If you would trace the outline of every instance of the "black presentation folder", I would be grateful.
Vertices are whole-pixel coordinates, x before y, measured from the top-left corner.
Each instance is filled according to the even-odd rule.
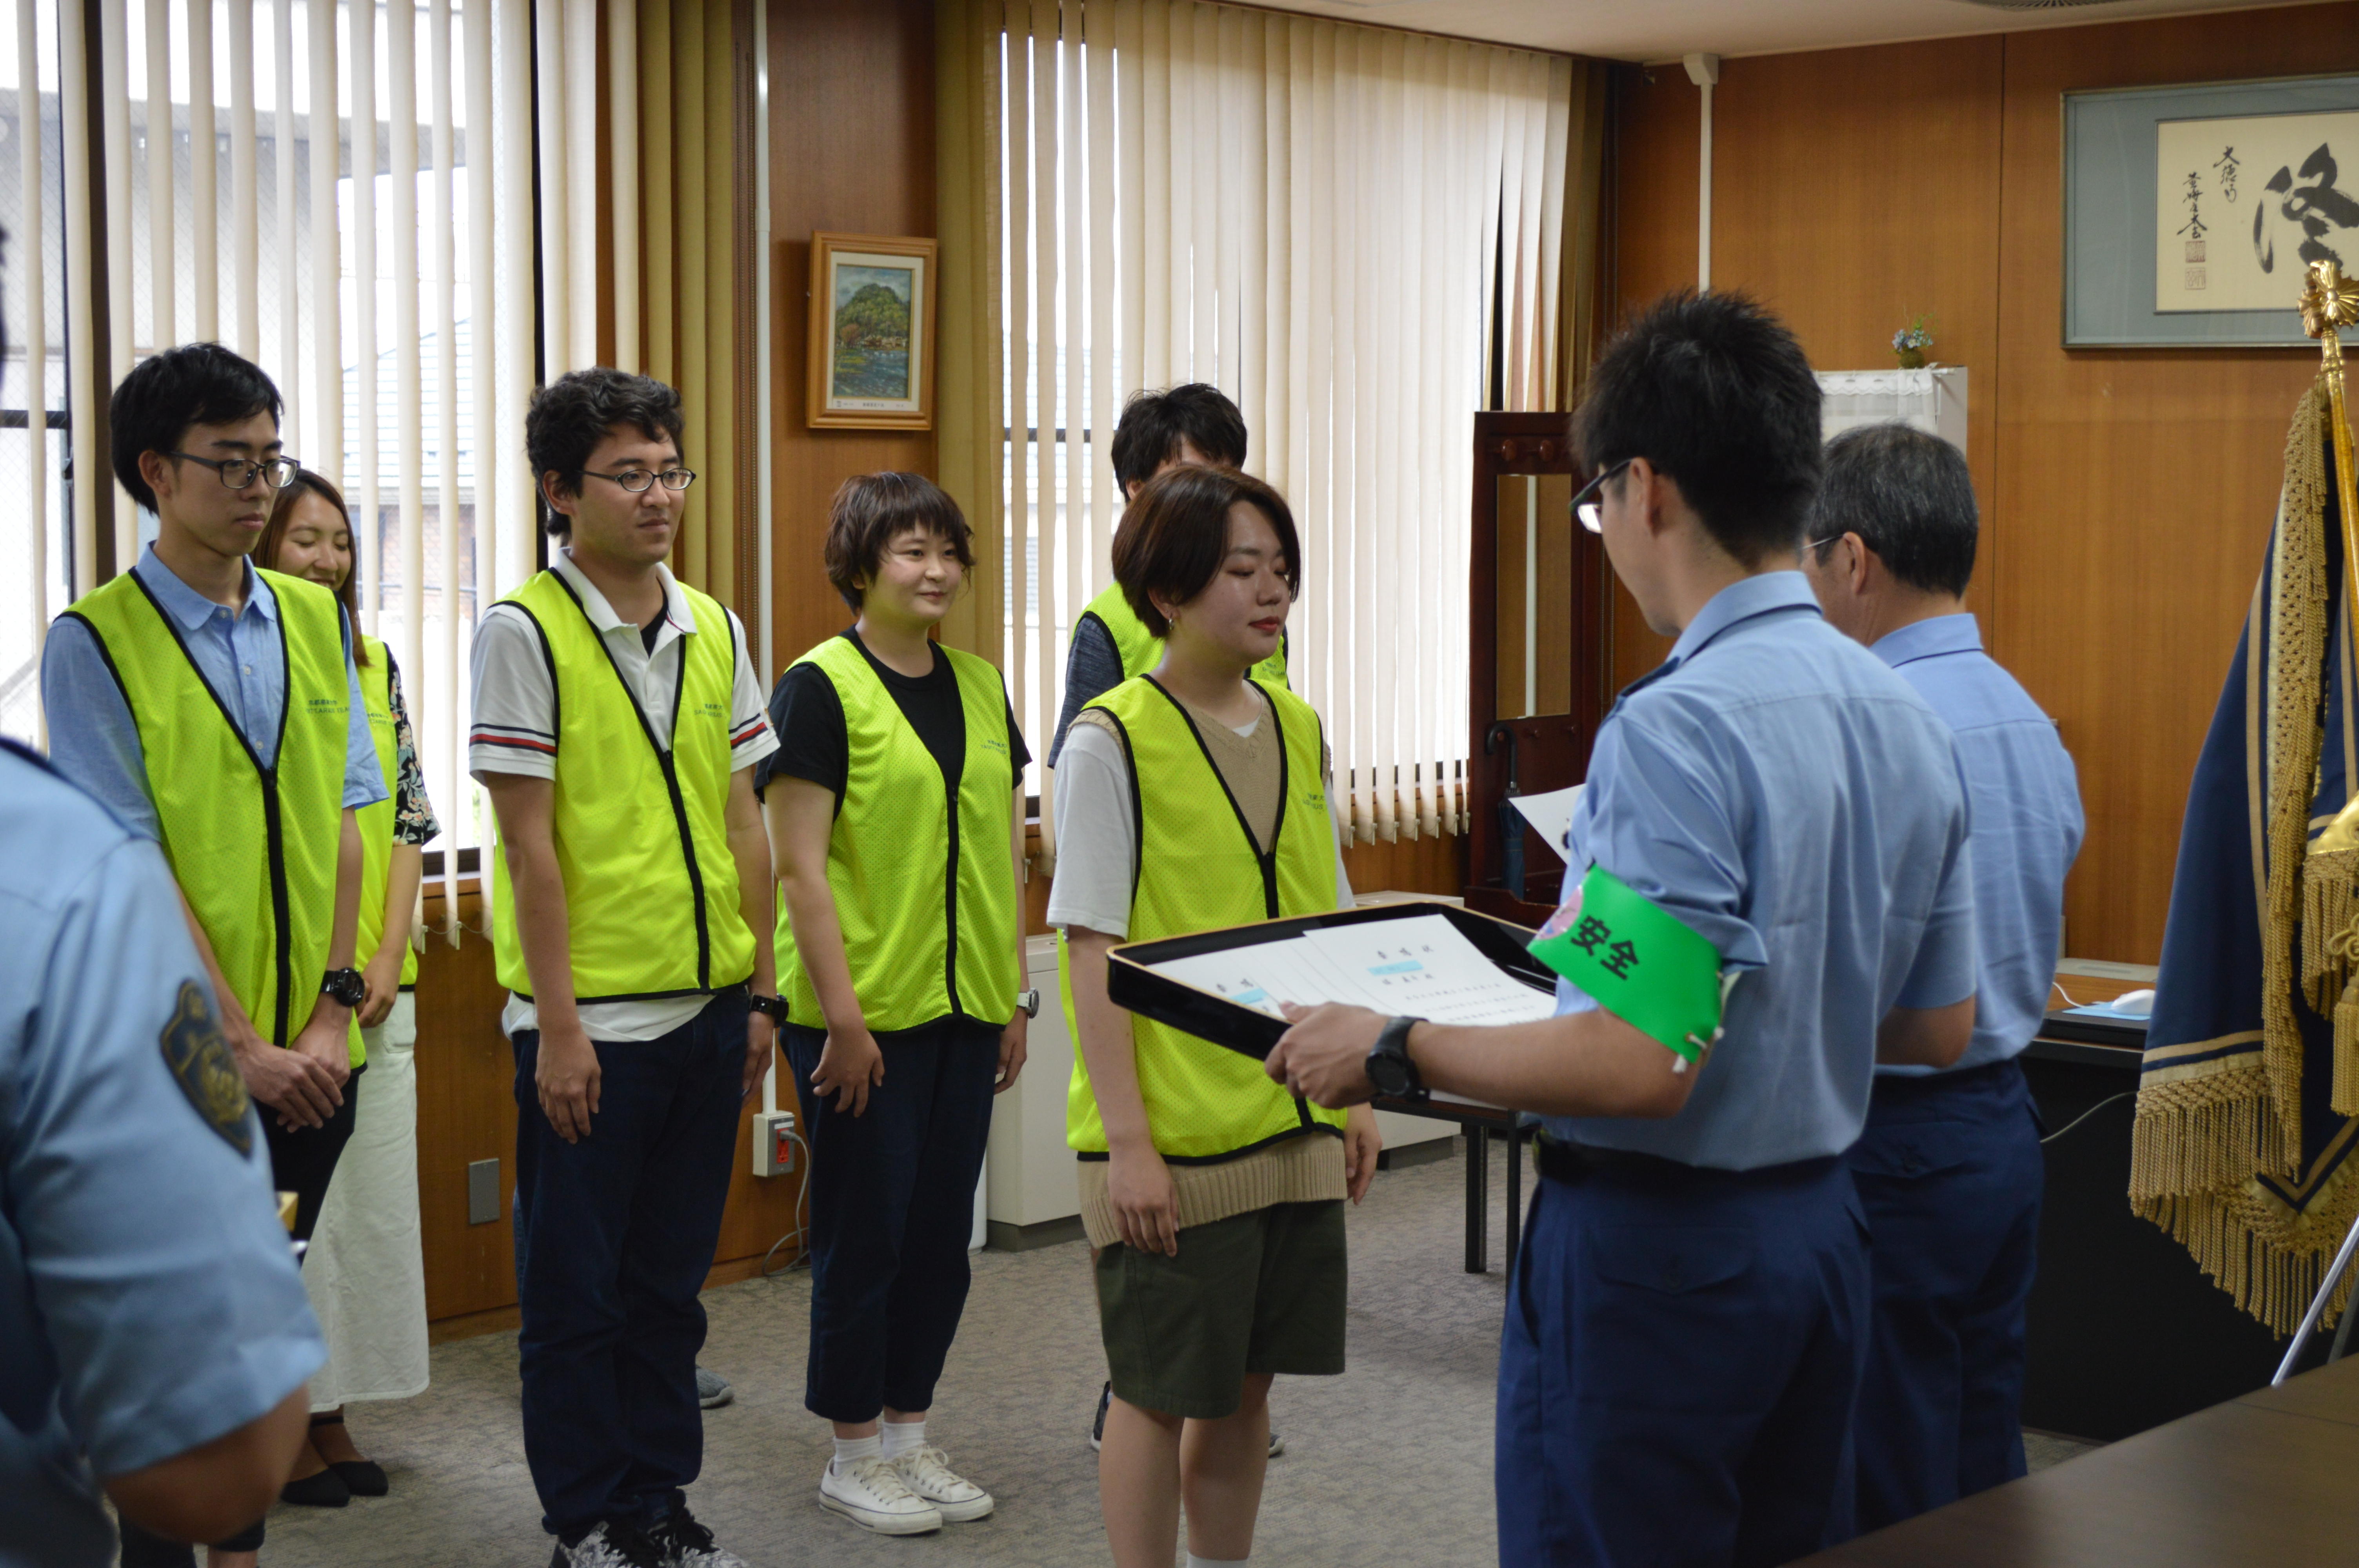
[[[1554,992],[1555,972],[1526,951],[1536,933],[1527,928],[1438,901],[1410,901],[1263,922],[1115,946],[1110,952],[1108,992],[1111,1000],[1126,1010],[1256,1059],[1264,1059],[1288,1028],[1285,1021],[1156,972],[1148,966],[1179,958],[1288,939],[1314,930],[1436,914],[1444,916],[1499,968],[1535,989]]]

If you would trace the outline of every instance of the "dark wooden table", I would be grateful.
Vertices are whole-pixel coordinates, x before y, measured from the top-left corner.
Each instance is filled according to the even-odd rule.
[[[1379,1098],[1373,1103],[1376,1109],[1453,1122],[1462,1129],[1466,1141],[1464,1271],[1473,1273],[1487,1272],[1488,1149],[1492,1136],[1505,1138],[1507,1157],[1504,1258],[1505,1271],[1511,1274],[1519,1240],[1523,1191],[1523,1145],[1532,1130],[1516,1128],[1516,1114],[1500,1108],[1438,1098],[1421,1103]]]
[[[2359,1356],[2175,1421],[2041,1472],[1802,1561],[1834,1568],[2218,1568],[2233,1564],[2305,1565],[2359,1562]]]

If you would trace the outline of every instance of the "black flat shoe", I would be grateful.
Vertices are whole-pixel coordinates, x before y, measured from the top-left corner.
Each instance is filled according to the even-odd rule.
[[[323,1508],[345,1508],[351,1500],[353,1490],[334,1466],[311,1476],[289,1481],[281,1488],[281,1501],[293,1505]]]
[[[342,1479],[351,1496],[375,1498],[386,1496],[389,1491],[389,1482],[386,1471],[376,1463],[365,1460],[330,1463],[329,1469]]]

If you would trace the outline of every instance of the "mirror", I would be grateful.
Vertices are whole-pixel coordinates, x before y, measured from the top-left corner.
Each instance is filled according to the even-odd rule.
[[[1506,473],[1496,479],[1496,697],[1494,721],[1571,712],[1574,688],[1573,609],[1576,545],[1582,531],[1569,509],[1579,481],[1571,474]]]

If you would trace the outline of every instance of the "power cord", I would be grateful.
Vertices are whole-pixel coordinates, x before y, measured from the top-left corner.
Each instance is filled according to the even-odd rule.
[[[810,1173],[813,1157],[810,1147],[799,1132],[790,1130],[787,1136],[802,1152],[805,1179],[797,1204],[796,1227],[774,1242],[764,1256],[759,1277],[769,1280],[809,1266],[808,1253],[810,1188]],[[779,1249],[793,1244],[802,1249],[802,1255],[774,1270],[772,1260]]]
[[[2044,1146],[2059,1140],[2095,1115],[2097,1111],[2118,1100],[2134,1098],[2136,1090],[2119,1092],[2097,1102],[2058,1131],[2042,1138],[2039,1141]]]

